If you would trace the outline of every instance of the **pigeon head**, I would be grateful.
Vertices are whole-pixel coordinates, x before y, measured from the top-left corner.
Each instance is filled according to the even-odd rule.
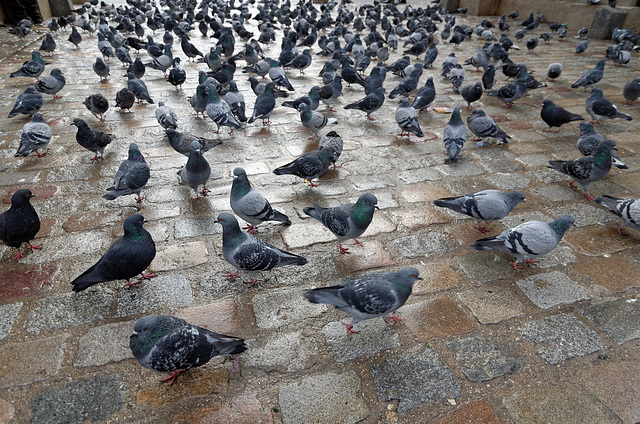
[[[395,273],[391,281],[394,285],[402,291],[410,294],[413,286],[416,280],[423,280],[419,276],[419,272],[416,268],[412,267],[403,267]]]
[[[149,315],[139,319],[134,326],[134,331],[130,338],[130,347],[135,357],[138,358],[142,357],[150,351],[158,340],[168,334],[171,329],[172,323],[168,316],[164,315]]]
[[[42,116],[39,112],[36,112],[33,116],[32,118],[32,122],[44,122],[44,120]]]
[[[596,66],[597,69],[603,70],[605,66],[606,62],[606,59],[601,59]]]
[[[595,87],[591,89],[591,96],[594,98],[599,98],[603,97],[603,93],[602,89],[598,88],[599,87]]]
[[[85,121],[79,118],[75,118],[70,125],[78,127],[85,126],[87,125]]]
[[[481,117],[486,116],[486,114],[483,110],[479,109],[474,109],[471,114],[471,117]]]
[[[55,68],[51,70],[51,75],[55,77],[59,77],[63,75],[62,71],[58,68]]]
[[[148,236],[150,237],[149,233],[143,229],[143,225],[148,221],[145,221],[143,216],[139,214],[134,214],[126,219],[123,225],[124,231],[124,237],[128,239],[133,240],[144,238]]]
[[[223,228],[223,233],[225,229],[233,230],[231,229],[237,228],[238,233],[240,230],[238,222],[236,218],[233,214],[226,212],[222,212],[224,213],[220,213],[214,222],[221,224]]]
[[[140,160],[144,161],[144,158],[138,147],[136,143],[131,143],[129,147],[128,155],[128,159],[131,160]]]
[[[553,229],[561,236],[575,223],[575,217],[571,215],[563,215],[555,220],[550,224]]]
[[[15,192],[12,196],[11,200],[12,206],[15,205],[21,205],[27,203],[29,203],[29,201],[32,197],[36,197],[37,196],[33,195],[31,191],[27,189],[20,189]]]
[[[246,171],[242,168],[238,167],[233,170],[234,180],[235,180],[242,177],[246,177]]]
[[[409,107],[409,103],[407,99],[403,98],[401,98],[399,102],[399,107],[404,108]]]
[[[548,110],[553,108],[554,107],[554,103],[550,100],[546,99],[548,100],[544,100],[542,104],[542,109],[544,110]]]
[[[579,123],[578,127],[580,131],[580,135],[587,134],[595,131],[593,124],[587,121],[586,121]]]
[[[199,152],[201,148],[201,146],[199,142],[194,140],[191,144],[191,152]]]
[[[460,113],[460,107],[458,106],[456,106],[453,111],[451,116],[450,123],[453,124],[461,123],[462,121]]]

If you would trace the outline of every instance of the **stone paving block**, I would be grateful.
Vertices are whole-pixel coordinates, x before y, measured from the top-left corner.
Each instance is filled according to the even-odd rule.
[[[466,333],[472,329],[472,322],[452,300],[444,295],[433,299],[405,305],[397,311],[401,314],[405,324],[420,341],[427,341],[433,338],[438,338],[445,337],[456,334]]]
[[[419,184],[413,185],[402,191],[403,199],[409,202],[427,202],[431,203],[434,200],[444,197],[450,197],[454,195],[440,184]]]
[[[318,360],[318,336],[311,336],[303,333],[302,329],[288,333],[279,333],[256,340],[247,341],[248,351],[242,355],[243,360],[242,364],[248,366],[254,366],[261,369],[294,372],[310,368]]]
[[[308,377],[280,389],[279,400],[283,423],[287,424],[300,423],[314,424],[331,423],[340,424],[355,423],[369,416],[369,411],[362,397],[361,390],[361,381],[354,371],[349,371],[342,374],[330,373]]]
[[[426,347],[422,352],[398,354],[373,365],[371,370],[376,388],[378,399],[383,402],[399,399],[398,412],[404,412],[421,403],[434,402],[447,398],[455,398],[459,396],[461,390],[451,371],[445,364],[435,351]]]
[[[21,268],[13,271],[0,272],[0,301],[4,301],[23,297],[40,293],[42,286],[46,285],[50,287],[53,285],[53,280],[59,269],[57,264],[49,264],[36,267]]]
[[[368,240],[363,242],[363,247],[357,246],[352,246],[350,242],[346,242],[343,246],[349,248],[351,254],[340,255],[336,249],[333,254],[334,262],[343,273],[346,274],[370,270],[377,268],[390,266],[396,263],[390,254],[385,248],[382,243],[376,240],[372,241]]]
[[[432,254],[440,254],[449,252],[453,250],[453,245],[445,234],[434,232],[430,232],[425,235],[411,235],[396,239],[392,242],[399,249],[403,256],[410,258],[428,257]]]
[[[629,302],[623,299],[618,299],[605,302],[588,307],[583,310],[583,315],[590,319],[597,328],[613,339],[616,343],[621,344],[631,340],[640,339],[640,307],[633,302]]]
[[[482,174],[484,173],[484,170],[479,166],[470,162],[465,162],[461,161],[457,163],[446,164],[434,167],[439,171],[446,177],[467,177]]]
[[[469,308],[478,321],[482,324],[494,324],[523,314],[526,311],[523,305],[509,289],[501,285],[492,285],[490,286],[475,287],[458,294],[458,298]]]
[[[293,225],[285,227],[281,233],[285,243],[288,249],[297,249],[307,247],[312,243],[324,243],[333,241],[337,242],[337,238],[330,230],[326,229],[323,225],[312,218],[307,218],[304,223],[304,227]]]
[[[133,357],[132,353],[128,345],[128,341],[133,331],[135,321],[126,321],[128,322],[113,323],[91,328],[79,339],[79,347],[74,359],[74,367],[81,367],[100,366],[112,362],[116,362]]]
[[[343,362],[360,357],[368,355],[372,355],[383,351],[397,348],[401,345],[398,334],[394,328],[386,323],[383,318],[376,318],[357,323],[354,327],[359,333],[350,337],[347,336],[345,328],[342,322],[331,322],[323,327],[322,331],[325,336],[329,349],[337,362]]]
[[[492,407],[485,398],[462,404],[450,411],[428,422],[430,424],[454,424],[463,423],[486,424],[502,424],[502,422],[497,415]]]
[[[530,342],[543,345],[538,351],[541,357],[553,365],[575,357],[584,356],[605,348],[599,336],[592,330],[574,316],[569,314],[559,314],[550,317],[528,322],[521,326],[519,330],[523,337]]]
[[[170,245],[161,250],[158,250],[156,256],[151,264],[149,269],[154,272],[170,271],[183,269],[203,264],[207,262],[208,252],[205,242],[201,241],[183,242],[179,244]]]
[[[96,255],[96,260],[106,251],[107,243],[112,243],[116,238],[112,239],[101,232],[94,231],[74,234],[52,238],[48,238],[45,244],[43,241],[43,248],[47,251],[46,255],[31,254],[20,261],[30,264],[50,262],[54,262],[79,255],[88,256]]]
[[[8,401],[4,400],[0,400],[0,422],[7,423],[11,422],[11,421],[15,416],[15,407]]]
[[[78,424],[88,421],[97,421],[106,419],[124,406],[126,388],[120,381],[118,375],[114,373],[85,380],[76,381],[61,387],[53,387],[47,388],[32,398],[30,407],[33,415],[33,422],[44,423]]]
[[[22,301],[10,304],[0,305],[0,340],[1,340],[8,336],[11,332],[14,324],[19,312],[23,305]]]
[[[0,365],[0,369],[4,378],[0,382],[0,388],[24,385],[30,384],[57,375],[60,369],[67,346],[66,341],[70,335],[66,334],[58,336],[41,338],[31,341],[16,343],[3,343],[0,347],[0,355],[3,359]]]
[[[227,334],[232,334],[238,331],[242,325],[238,318],[236,301],[232,300],[220,300],[220,301],[208,304],[188,307],[180,310],[176,316],[190,323],[210,330],[218,333]]]
[[[558,217],[564,214],[569,214],[575,216],[575,227],[579,228],[587,226],[599,225],[609,223],[616,220],[615,216],[611,213],[607,212],[604,208],[589,205],[579,204],[565,204],[564,206],[553,208],[548,211],[549,214],[554,217]]]
[[[363,178],[351,179],[350,182],[355,189],[359,191],[369,191],[392,187],[395,187],[396,185],[392,180],[387,177],[383,176],[378,176],[375,178],[371,178],[367,179]]]
[[[199,424],[214,424],[223,423],[246,424],[273,424],[274,420],[271,411],[265,409],[252,392],[251,394],[244,394],[234,397],[225,403],[221,408],[198,419],[192,422]]]
[[[162,313],[165,308],[171,310],[183,306],[190,305],[193,301],[193,294],[190,283],[183,276],[170,274],[171,275],[162,275],[148,280],[144,280],[137,289],[123,288],[119,290],[117,302],[117,316],[121,317],[130,315],[139,314],[155,311]]]
[[[26,323],[26,328],[28,332],[34,333],[87,324],[96,321],[102,320],[108,317],[110,309],[113,303],[113,291],[107,288],[102,288],[77,293],[73,292],[39,299],[29,314]]]
[[[515,372],[523,366],[522,358],[515,357],[512,349],[500,344],[494,339],[477,336],[468,338],[455,340],[447,343],[448,349],[457,351],[456,355],[456,359],[462,367],[462,371],[468,380],[475,382],[486,381],[506,374]]]
[[[266,293],[259,293],[252,298],[257,326],[264,329],[278,328],[293,324],[298,325],[305,319],[317,317],[327,310],[327,306],[323,305],[312,304],[305,299],[302,294],[302,289],[296,287],[295,289],[273,290]]]
[[[603,363],[586,369],[581,372],[579,381],[588,391],[609,408],[625,423],[640,423],[640,363],[636,361]]]
[[[547,269],[555,267],[559,265],[565,266],[571,263],[575,263],[577,260],[576,256],[573,254],[571,248],[567,246],[563,246],[564,243],[561,240],[561,244],[557,247],[551,252],[539,258],[535,268],[540,269]]]
[[[412,230],[414,230],[434,224],[450,223],[451,219],[447,215],[429,205],[419,207],[392,211],[394,218],[400,222],[400,224]]]
[[[563,240],[575,247],[577,252],[589,256],[601,257],[604,254],[611,254],[625,250],[637,245],[627,237],[622,237],[617,234],[617,228],[613,224],[605,227],[599,226],[592,226],[585,228],[571,228],[564,235]],[[607,243],[602,243],[604,239]]]
[[[422,279],[415,282],[413,287],[412,294],[415,295],[422,295],[446,290],[459,285],[461,281],[460,277],[448,264],[441,262],[428,262],[423,264],[422,263],[417,266]]]
[[[210,216],[211,217],[206,217],[176,221],[174,225],[174,237],[178,239],[190,237],[195,237],[203,235],[221,234],[222,230],[221,225],[215,223],[216,217]]]
[[[471,281],[482,284],[491,281],[509,277],[515,274],[515,269],[508,263],[513,261],[513,257],[505,253],[490,251],[479,252],[461,255],[457,257],[458,263],[464,272]]]
[[[553,186],[548,186],[537,188],[533,190],[536,193],[541,195],[547,199],[553,202],[567,202],[575,200],[579,198],[580,196],[576,191],[566,186],[552,185]]]
[[[518,286],[531,301],[537,306],[543,309],[547,309],[560,304],[568,304],[583,300],[591,299],[585,287],[573,281],[563,273],[556,271],[552,272],[534,275],[517,281]]]
[[[614,292],[620,292],[632,287],[636,287],[640,286],[640,281],[637,277],[640,273],[640,269],[636,263],[628,257],[620,254],[614,254],[609,257],[603,258],[591,258],[577,269],[580,274],[592,279],[594,283],[604,287]]]
[[[398,176],[404,183],[409,184],[413,184],[426,181],[437,181],[442,179],[442,174],[432,169],[425,168],[423,169],[414,169],[401,172]]]
[[[497,187],[502,190],[513,190],[518,189],[520,190],[529,187],[530,183],[529,179],[521,175],[517,174],[494,173],[487,178]]]

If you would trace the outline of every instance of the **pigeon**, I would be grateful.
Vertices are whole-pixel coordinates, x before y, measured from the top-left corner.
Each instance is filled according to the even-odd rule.
[[[229,85],[229,90],[225,96],[225,101],[230,107],[233,114],[239,122],[247,122],[246,112],[245,101],[243,94],[238,90],[237,85],[235,81],[231,81]]]
[[[204,57],[203,53],[198,50],[193,44],[189,42],[188,36],[186,34],[181,37],[181,47],[183,51],[188,58],[188,62],[195,58],[199,56]]]
[[[495,83],[495,67],[493,64],[489,64],[485,69],[482,76],[481,80],[484,88],[485,90],[489,90],[492,89]]]
[[[224,212],[218,215],[216,222],[222,224],[223,236],[223,257],[238,271],[243,270],[249,271],[251,279],[243,282],[251,287],[260,280],[255,278],[260,271],[266,271],[278,267],[290,265],[304,265],[308,262],[304,257],[281,250],[251,234],[241,231],[239,224],[235,216],[228,212]],[[237,271],[224,276],[230,279],[239,276]]]
[[[49,94],[53,95],[54,99],[58,99],[62,98],[56,94],[66,85],[66,81],[64,76],[59,68],[55,68],[51,70],[50,75],[44,77],[37,83],[35,87],[37,91],[42,93]]]
[[[397,123],[401,130],[400,136],[409,135],[412,133],[421,138],[425,136],[421,129],[416,110],[410,106],[407,99],[400,99],[398,107],[395,113],[395,118]]]
[[[42,245],[33,245],[30,242],[40,230],[40,221],[37,213],[31,204],[30,199],[35,197],[29,189],[19,189],[11,196],[11,207],[0,215],[0,239],[8,246],[16,248],[18,252],[16,256],[11,258],[17,261],[24,256],[20,250],[22,243],[27,242],[31,251],[37,249],[41,249]]]
[[[235,118],[229,105],[224,101],[219,98],[217,90],[214,86],[210,86],[205,89],[205,93],[207,93],[207,98],[206,111],[208,116],[213,120],[216,125],[216,129],[215,133],[219,133],[220,126],[226,126],[231,128],[230,134],[235,129],[239,130],[243,128]]]
[[[523,261],[523,264],[533,264],[537,263],[537,258],[549,253],[556,248],[565,233],[575,222],[575,218],[570,215],[564,215],[549,223],[538,221],[528,221],[513,228],[506,230],[499,235],[478,240],[471,245],[475,250],[498,250],[511,253],[516,259],[515,261],[510,263],[518,272],[524,268],[517,265],[519,261]]]
[[[590,156],[596,149],[600,143],[606,139],[606,137],[596,132],[593,126],[590,122],[581,122],[578,127],[580,131],[579,137],[576,143],[577,147],[584,156]],[[628,169],[628,167],[616,154],[614,150],[611,153],[613,165],[620,169]]]
[[[319,98],[320,86],[314,86],[310,89],[308,94],[300,97],[292,101],[283,101],[282,106],[294,108],[294,109],[298,110],[298,106],[302,103],[306,103],[311,110],[316,110],[319,105],[320,96]]]
[[[104,114],[108,110],[109,106],[108,100],[105,96],[100,93],[96,93],[89,96],[83,102],[86,107],[100,122],[104,122]]]
[[[271,204],[264,198],[260,192],[252,187],[243,168],[238,167],[233,170],[233,181],[230,194],[230,202],[233,212],[250,224],[242,229],[247,229],[249,233],[254,234],[259,224],[268,221],[276,221],[284,223],[286,225],[290,225],[291,221],[286,215],[272,208]]]
[[[558,127],[558,133],[560,130],[562,125],[573,121],[584,120],[581,116],[570,112],[559,106],[556,106],[551,100],[545,99],[542,104],[541,115],[542,120],[550,127],[542,131],[549,132],[554,127]]]
[[[507,144],[511,136],[507,135],[495,122],[491,117],[487,115],[482,109],[474,109],[471,114],[467,119],[467,124],[471,132],[477,137],[472,141],[479,141],[483,138],[491,137],[500,140],[503,144]]]
[[[141,79],[144,75],[146,71],[145,65],[144,64],[139,57],[134,60],[134,61],[132,65],[130,65],[127,69],[127,75],[129,72],[133,73],[136,78]]]
[[[116,42],[113,47],[115,48],[115,53],[116,57],[120,60],[123,66],[123,67],[127,67],[133,64],[133,60],[127,49],[123,47],[120,43]]]
[[[93,162],[103,158],[105,147],[113,141],[116,137],[111,134],[106,134],[100,131],[90,128],[85,121],[76,117],[70,125],[77,127],[76,140],[81,146],[95,153],[95,157],[90,160]],[[97,157],[99,153],[101,157]]]
[[[433,77],[429,77],[424,86],[419,88],[413,101],[411,105],[414,109],[421,111],[426,111],[433,102],[435,98],[436,94],[435,87],[433,81]]]
[[[463,147],[466,140],[466,128],[460,116],[460,107],[456,106],[453,111],[450,119],[444,129],[443,138],[446,151],[450,161],[454,163],[457,162],[460,152]]]
[[[150,265],[156,254],[156,247],[151,235],[142,225],[147,222],[141,214],[135,214],[128,217],[123,224],[124,230],[124,235],[117,239],[97,262],[70,283],[74,292],[79,292],[99,283],[117,280],[127,280],[125,287],[136,287],[144,279],[154,278],[154,274],[145,273],[144,270]],[[140,274],[141,278],[136,282],[130,282],[130,279]]]
[[[423,69],[427,69],[427,68],[431,67],[438,55],[438,51],[437,47],[435,43],[431,43],[427,49],[425,53],[425,58],[423,64]]]
[[[541,34],[540,37],[542,39],[548,44],[553,37],[553,33],[549,31]]]
[[[488,65],[488,61],[489,59],[487,51],[480,47],[479,47],[476,52],[471,58],[467,59],[464,63],[466,65],[471,65],[475,67],[477,72],[479,72],[480,68],[483,68]]]
[[[621,235],[626,233],[622,228],[626,226],[635,230],[640,231],[640,201],[636,198],[631,197],[624,199],[606,195],[595,198],[595,202],[610,209],[610,211],[622,219],[623,225],[619,225],[618,231]]]
[[[312,61],[312,57],[310,53],[310,49],[304,49],[302,53],[297,55],[289,62],[283,65],[285,67],[291,67],[299,70],[300,75],[305,75],[304,70],[310,66]]]
[[[422,73],[422,68],[417,68],[411,72],[411,74],[403,78],[403,79],[391,92],[389,96],[390,99],[393,99],[399,96],[408,97],[416,89],[418,85],[419,79]]]
[[[342,241],[350,239],[354,239],[357,245],[362,246],[362,243],[356,238],[364,233],[372,221],[375,210],[379,209],[377,205],[378,200],[373,194],[365,193],[358,198],[356,203],[343,204],[335,207],[324,208],[313,202],[313,207],[304,207],[303,212],[321,223],[333,233],[338,239],[338,247],[340,254],[346,254],[350,253],[348,249],[342,246]]]
[[[323,288],[309,289],[304,292],[305,298],[312,303],[330,304],[352,316],[352,322],[345,324],[348,337],[359,331],[353,330],[353,325],[364,320],[384,315],[389,313],[394,321],[399,323],[402,319],[392,314],[396,310],[403,306],[411,294],[414,283],[418,280],[422,280],[417,269],[413,267],[404,267],[395,272],[380,272],[359,276],[338,285]]]
[[[520,203],[525,201],[525,194],[518,191],[514,191],[507,193],[498,190],[488,189],[476,193],[453,197],[441,198],[434,201],[435,206],[447,208],[459,213],[475,218],[477,222],[476,229],[483,233],[489,231],[480,225],[481,222],[497,221],[505,217]]]
[[[555,62],[550,64],[547,70],[547,80],[553,81],[560,76],[563,70],[563,66],[561,63]]]
[[[448,77],[452,85],[454,92],[459,93],[459,90],[464,80],[465,72],[460,64],[455,64],[451,69],[449,73]]]
[[[10,74],[10,78],[19,77],[28,77],[35,78],[37,81],[39,77],[43,72],[45,68],[45,63],[41,56],[40,52],[37,50],[32,51],[32,56],[31,60],[25,62],[19,70],[14,72]]]
[[[123,195],[132,194],[137,194],[136,202],[140,203],[143,199],[140,195],[141,190],[145,187],[150,177],[150,169],[136,143],[131,143],[129,147],[128,159],[122,162],[114,178],[114,186],[107,188],[107,193],[102,197],[107,200],[113,200]]]
[[[293,87],[290,83],[283,69],[279,66],[277,61],[273,60],[269,61],[270,66],[268,72],[269,77],[277,86],[281,86],[285,87],[289,91],[294,91]]]
[[[340,76],[336,76],[331,82],[321,87],[319,94],[320,98],[327,106],[328,110],[335,112],[331,105],[333,101],[342,95],[343,88],[341,82],[342,78]],[[371,94],[366,89],[366,82],[365,85],[365,94]],[[371,90],[372,92],[376,90]]]
[[[311,181],[316,178],[320,178],[337,159],[335,152],[329,147],[325,147],[319,150],[308,152],[289,163],[275,169],[273,173],[277,175],[283,175],[290,174],[303,178],[305,183],[309,183],[311,187],[319,186]]]
[[[98,33],[98,48],[104,59],[108,61],[108,58],[113,57],[114,57],[114,52],[112,46],[109,41],[107,41],[102,33]]]
[[[171,45],[166,44],[164,49],[164,53],[156,58],[152,61],[144,64],[146,66],[148,66],[154,69],[162,71],[166,77],[166,71],[172,66],[173,62],[173,55],[171,49]]]
[[[140,79],[136,78],[133,73],[129,72],[127,75],[128,79],[127,84],[128,88],[133,92],[139,103],[145,101],[153,105],[154,101],[150,96],[146,84]]]
[[[134,104],[136,99],[135,95],[129,88],[125,87],[116,93],[115,103],[116,107],[120,108],[120,114],[127,113],[133,113],[130,109]],[[126,109],[128,112],[123,111]]]
[[[597,87],[592,87],[590,96],[587,98],[585,108],[593,120],[592,123],[599,123],[599,121],[617,118],[620,118],[631,121],[633,117],[618,111],[618,108],[604,96],[602,90]]]
[[[44,120],[40,113],[35,113],[32,118],[31,122],[26,123],[23,127],[21,136],[20,145],[14,156],[19,157],[25,157],[35,151],[38,157],[44,157],[48,149],[47,147],[52,138],[52,131],[48,124]],[[42,154],[38,152],[38,148],[44,150]]]
[[[589,40],[588,38],[583,41],[577,44],[575,49],[575,53],[578,54],[584,53],[587,49],[589,44]]]
[[[178,374],[188,369],[204,365],[217,356],[235,355],[246,351],[245,341],[241,338],[219,334],[191,324],[179,318],[168,315],[148,315],[139,319],[134,326],[134,331],[130,337],[129,346],[134,356],[140,365],[146,368],[161,372],[172,372],[170,376],[160,381],[163,382],[169,381],[172,386]]]
[[[183,168],[178,173],[181,182],[190,186],[196,192],[196,200],[201,198],[206,195],[209,191],[206,187],[206,183],[211,173],[211,169],[207,160],[203,157],[200,143],[195,139],[191,144],[191,148],[187,162]],[[203,190],[198,193],[198,187],[203,184]]]
[[[634,101],[640,97],[640,78],[635,78],[626,84],[623,89],[622,93],[626,100],[622,104],[628,105],[632,105]]]
[[[356,102],[346,105],[344,109],[357,109],[365,112],[367,119],[372,121],[376,119],[370,115],[375,111],[381,108],[384,102],[385,96],[385,87],[378,87],[374,92],[367,95],[362,99]]]
[[[575,88],[584,87],[584,91],[587,91],[587,87],[591,87],[599,82],[603,78],[604,72],[604,67],[607,59],[601,59],[598,63],[595,68],[589,70],[581,76],[581,78],[573,84],[572,84],[571,88]]]
[[[46,34],[45,39],[43,40],[39,49],[39,51],[50,53],[53,53],[56,47],[56,43],[51,34]]]
[[[180,57],[174,58],[172,63],[173,67],[169,72],[167,80],[169,83],[176,87],[176,91],[182,91],[182,85],[186,80],[186,73],[182,67],[180,63]]]
[[[13,108],[7,118],[11,118],[20,114],[32,116],[39,111],[43,104],[43,96],[36,90],[35,86],[29,86],[26,90],[19,95]]]
[[[318,145],[318,150],[322,150],[324,147],[331,149],[334,153],[332,160],[335,169],[336,166],[335,163],[340,156],[343,150],[344,143],[342,138],[336,131],[331,131],[321,138]]]
[[[460,93],[463,98],[468,104],[467,109],[471,109],[471,103],[472,103],[480,99],[483,93],[483,87],[482,83],[478,81],[478,82],[464,86],[460,91]]]
[[[526,84],[527,69],[525,66],[521,66],[518,72],[517,80],[502,87],[497,90],[492,90],[487,92],[487,95],[498,97],[503,102],[505,107],[512,107],[515,101],[523,97],[526,92],[527,87]]]
[[[175,151],[189,157],[191,150],[192,141],[195,141],[199,143],[201,152],[204,153],[223,143],[218,140],[208,139],[187,133],[183,133],[179,132],[174,129],[168,128],[170,129],[166,129],[166,134],[169,140],[170,145]]]
[[[163,102],[159,102],[156,110],[155,111],[155,115],[158,122],[164,129],[171,129],[175,130],[178,126],[178,118],[176,113],[174,109]]]
[[[108,64],[103,60],[103,58],[98,57],[93,65],[93,69],[96,74],[100,77],[100,83],[107,82],[109,78],[107,78],[110,74],[110,68]]]
[[[257,97],[254,106],[254,110],[252,115],[247,122],[252,124],[257,119],[262,119],[262,124],[266,125],[270,124],[270,117],[276,105],[274,92],[276,83],[270,82],[266,86],[264,92]]]
[[[584,27],[577,31],[577,37],[575,38],[581,38],[587,37],[588,32],[589,32],[588,28]]]
[[[301,122],[305,127],[313,132],[313,136],[310,137],[310,139],[315,138],[320,130],[329,124],[337,124],[337,119],[333,118],[327,118],[319,112],[311,110],[305,103],[301,103],[298,107],[298,111],[300,112],[300,118]]]
[[[538,43],[538,39],[535,37],[531,37],[527,40],[526,45],[529,53],[530,53],[537,47]]]
[[[550,161],[548,167],[570,176],[574,180],[582,185],[587,198],[594,201],[594,199],[589,193],[589,187],[591,182],[598,181],[605,178],[608,174],[612,165],[612,150],[616,148],[613,140],[604,139],[590,155],[573,160],[565,161]],[[575,188],[572,180],[569,185],[573,188]]]

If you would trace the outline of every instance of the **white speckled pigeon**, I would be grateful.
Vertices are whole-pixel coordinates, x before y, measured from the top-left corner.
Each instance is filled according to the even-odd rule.
[[[395,118],[397,123],[401,130],[400,136],[408,136],[412,133],[421,138],[425,136],[421,129],[416,110],[410,106],[407,99],[400,99],[398,107],[395,113]]]
[[[585,108],[595,123],[599,123],[599,121],[610,119],[619,118],[631,121],[633,117],[618,111],[618,108],[604,96],[602,90],[597,87],[591,89],[591,95],[587,98]]]
[[[163,102],[159,102],[156,110],[155,111],[155,115],[158,122],[163,128],[167,129],[171,129],[175,130],[178,126],[178,118],[176,113],[174,109]]]
[[[215,133],[219,133],[220,126],[227,126],[231,128],[230,133],[235,129],[239,130],[243,128],[235,118],[229,105],[225,101],[220,99],[217,92],[216,87],[211,85],[206,88],[207,100],[206,110],[207,114],[216,124],[216,129]]]
[[[321,138],[318,145],[318,150],[320,151],[324,148],[330,148],[334,153],[332,160],[335,169],[336,165],[335,164],[338,159],[342,153],[344,144],[341,136],[335,131],[331,131]]]

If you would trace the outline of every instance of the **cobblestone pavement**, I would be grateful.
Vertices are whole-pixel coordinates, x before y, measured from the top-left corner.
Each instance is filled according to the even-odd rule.
[[[586,54],[574,55],[576,27],[563,42],[541,43],[530,55],[525,48],[510,54],[517,63],[525,63],[541,81],[550,62],[561,61],[565,68],[561,77],[505,109],[497,98],[483,97],[473,105],[486,111],[513,137],[511,144],[478,146],[469,139],[457,164],[446,163],[441,133],[450,116],[430,111],[419,115],[426,138],[400,137],[393,117],[398,101],[388,99],[370,123],[361,111],[344,110],[344,106],[364,96],[360,87],[345,88],[334,113],[319,109],[340,122],[332,128],[344,137],[346,147],[337,167],[321,179],[319,188],[310,188],[296,178],[271,174],[271,170],[316,147],[293,109],[277,108],[266,127],[257,122],[231,134],[214,135],[212,121],[196,121],[186,99],[195,91],[197,71],[207,67],[182,60],[189,76],[183,92],[175,92],[159,71],[148,69],[144,78],[154,99],[172,105],[179,113],[179,130],[222,139],[223,144],[204,154],[213,167],[209,197],[196,201],[190,188],[177,183],[176,173],[187,159],[172,150],[154,116],[155,105],[135,105],[133,114],[121,115],[114,107],[115,92],[125,86],[124,69],[113,59],[109,83],[100,83],[90,67],[98,55],[96,35],[84,34],[79,50],[66,41],[68,33],[55,34],[58,46],[45,72],[59,66],[68,79],[60,101],[46,95],[41,112],[55,133],[47,157],[14,158],[25,117],[5,118],[17,96],[33,80],[9,77],[41,42],[46,28],[38,27],[23,40],[1,33],[0,90],[0,191],[4,211],[14,190],[27,186],[38,196],[32,201],[44,224],[36,241],[44,246],[16,264],[13,249],[0,245],[0,422],[79,422],[290,423],[459,423],[464,422],[501,423],[637,423],[640,419],[640,382],[639,235],[618,236],[615,217],[567,186],[565,177],[545,167],[548,160],[578,158],[576,123],[566,125],[559,134],[545,132],[538,105],[546,98],[587,118],[583,105],[588,93],[568,87],[601,58],[607,43],[593,39]],[[221,276],[232,269],[221,255],[221,228],[213,222],[218,213],[228,209],[232,169],[244,166],[252,183],[294,222],[289,227],[270,223],[262,226],[258,236],[309,259],[307,266],[262,273],[263,281],[251,288]],[[522,190],[528,198],[510,216],[489,226],[491,235],[530,219],[551,219],[568,212],[577,219],[556,250],[520,273],[507,264],[510,255],[475,251],[468,245],[481,236],[470,220],[432,206],[433,199],[487,189]],[[159,383],[163,375],[138,366],[127,345],[135,320],[148,313],[170,313],[216,331],[246,338],[248,350],[240,356],[241,372],[230,374],[231,362],[218,359],[180,376],[172,387]],[[355,325],[361,332],[348,339],[344,330],[345,314],[323,305],[310,305],[301,295],[303,288],[327,286],[342,277],[380,270],[393,270],[405,265],[417,266],[423,279],[400,312],[405,324],[387,324],[381,317]],[[100,284],[82,293],[72,293],[69,282],[96,261],[121,232],[124,219],[137,211],[145,216],[159,252],[149,269],[159,275],[136,289],[122,288],[123,281]],[[592,195],[640,195],[639,106],[623,106],[622,87],[639,73],[637,53],[627,67],[617,67],[608,61],[600,88],[634,121],[609,120],[597,129],[618,143],[619,154],[630,170],[613,169],[605,180],[592,184]],[[352,201],[366,190],[377,195],[381,209],[362,239],[363,249],[346,242],[353,254],[339,255],[333,235],[301,212],[309,203],[336,204]],[[138,143],[152,170],[141,206],[129,195],[110,202],[101,198],[132,141]],[[434,68],[424,71],[420,84],[433,75],[437,92],[435,107],[466,105],[440,75],[441,60],[452,50],[462,63],[484,42],[475,36],[457,48],[442,42]],[[81,116],[90,126],[117,135],[101,163],[90,164],[90,154],[76,143],[71,120]],[[322,60],[316,55],[305,76],[288,71],[297,96],[318,83]],[[102,91],[112,104],[101,124],[82,105],[83,98]],[[240,69],[235,77],[251,111],[255,99]],[[194,32],[191,41],[205,52],[213,41]],[[466,66],[465,83],[479,80],[481,74]],[[274,58],[279,54],[279,39],[264,50]],[[401,79],[389,74],[385,83],[388,93]],[[459,22],[475,25],[481,17],[458,17]],[[177,42],[173,52],[185,59]],[[547,30],[544,22],[534,35]],[[388,63],[401,56],[396,50]]]

